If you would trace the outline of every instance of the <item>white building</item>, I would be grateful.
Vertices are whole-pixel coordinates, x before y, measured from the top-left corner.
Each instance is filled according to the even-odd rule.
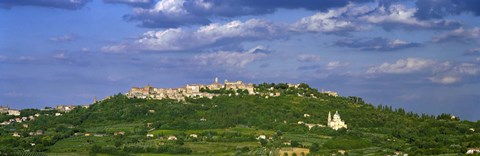
[[[178,139],[177,138],[176,136],[170,136],[166,139],[169,140],[173,141]]]
[[[9,111],[8,109],[8,115],[19,116],[21,114],[19,110],[10,109]]]
[[[262,139],[266,139],[266,136],[264,135],[259,135],[256,139],[258,140]]]
[[[193,138],[197,138],[199,136],[196,134],[190,134],[189,136]]]
[[[466,154],[476,154],[480,153],[480,148],[468,148]]]
[[[152,134],[147,134],[146,137],[149,138],[153,138],[155,136]]]
[[[331,129],[337,130],[343,128],[347,128],[347,126],[344,121],[342,121],[339,114],[338,115],[338,111],[336,111],[336,112],[333,117],[332,119],[331,117],[331,115],[330,111],[328,115],[328,119],[327,123],[328,127],[333,128]]]

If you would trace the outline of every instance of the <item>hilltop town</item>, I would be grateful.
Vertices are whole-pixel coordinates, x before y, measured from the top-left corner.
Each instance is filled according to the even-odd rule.
[[[134,87],[126,93],[126,96],[130,98],[151,99],[172,99],[184,102],[185,98],[211,98],[227,93],[229,96],[242,94],[255,95],[275,96],[279,96],[281,93],[273,91],[273,87],[268,89],[272,92],[261,92],[255,89],[255,85],[251,83],[245,83],[239,80],[231,82],[227,80],[224,80],[224,83],[219,83],[218,78],[215,78],[212,84],[187,84],[186,86],[178,88],[156,88],[149,85],[142,87]],[[338,96],[338,92],[328,91],[322,91],[322,93],[332,96]],[[301,84],[293,84],[287,83],[286,86],[296,88]]]

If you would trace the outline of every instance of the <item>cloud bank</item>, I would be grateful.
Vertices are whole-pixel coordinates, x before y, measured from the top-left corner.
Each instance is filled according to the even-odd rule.
[[[90,2],[92,0],[0,0],[0,8],[5,8],[9,9],[13,7],[22,6],[32,6],[43,7],[54,8],[70,10],[75,10],[80,9],[86,5],[86,3]]]

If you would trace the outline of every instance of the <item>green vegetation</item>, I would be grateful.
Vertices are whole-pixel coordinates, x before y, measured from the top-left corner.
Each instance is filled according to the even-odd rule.
[[[184,102],[163,100],[128,99],[125,95],[118,94],[109,99],[94,104],[87,108],[80,107],[59,117],[53,115],[57,111],[22,110],[22,116],[29,116],[37,113],[42,114],[34,120],[22,123],[16,123],[0,127],[0,154],[13,154],[18,153],[38,155],[84,155],[88,154],[125,155],[166,155],[171,154],[184,155],[267,155],[270,151],[275,152],[287,147],[296,147],[309,149],[311,155],[331,155],[341,149],[352,155],[384,155],[399,151],[413,155],[465,154],[466,149],[472,147],[480,147],[480,122],[462,121],[447,114],[436,116],[423,114],[419,115],[411,112],[382,105],[374,106],[365,102],[359,97],[334,97],[323,94],[305,84],[301,84],[296,88],[283,84],[264,83],[255,86],[260,95],[250,95],[242,90],[238,96],[228,96],[232,91],[221,91],[224,95],[212,98],[188,99]],[[310,129],[302,124],[297,124],[298,121],[326,125],[328,111],[338,111],[348,125],[348,129],[333,130],[327,127],[314,127]],[[15,117],[0,114],[1,122]],[[278,97],[264,97],[271,93],[281,93]],[[39,130],[44,134],[28,134]],[[11,136],[17,131],[22,137]],[[24,128],[22,124],[29,124],[28,128]],[[259,138],[260,135],[265,135],[266,139]],[[169,136],[174,136],[177,138],[169,140]],[[117,132],[125,132],[122,134],[113,135]],[[311,117],[303,117],[307,113]],[[147,137],[147,133],[154,136]]]

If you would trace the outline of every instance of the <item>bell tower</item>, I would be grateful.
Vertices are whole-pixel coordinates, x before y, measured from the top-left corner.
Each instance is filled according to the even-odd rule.
[[[329,111],[328,117],[327,124],[330,124],[331,120],[331,113]]]

